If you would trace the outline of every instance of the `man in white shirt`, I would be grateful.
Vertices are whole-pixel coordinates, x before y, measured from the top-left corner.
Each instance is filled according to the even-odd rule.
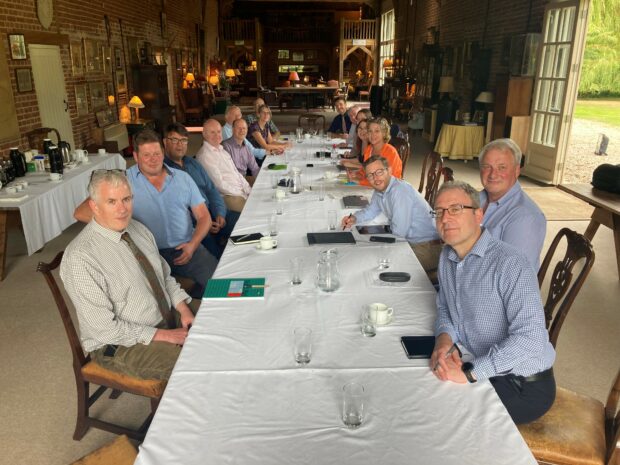
[[[191,300],[170,275],[170,267],[160,255],[153,235],[144,225],[132,219],[133,205],[132,189],[124,173],[112,170],[96,170],[90,180],[88,205],[94,217],[67,247],[61,264],[60,275],[69,296],[75,307],[79,323],[81,344],[95,362],[108,369],[144,379],[168,379],[194,318],[187,304]]]
[[[233,211],[241,212],[249,195],[251,188],[244,176],[239,173],[229,153],[225,151],[221,144],[222,140],[222,128],[219,122],[214,119],[208,119],[203,126],[203,144],[196,155],[196,160],[203,166],[221,194],[224,198],[227,208]]]

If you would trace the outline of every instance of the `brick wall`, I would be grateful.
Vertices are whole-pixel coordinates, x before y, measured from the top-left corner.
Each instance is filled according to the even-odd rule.
[[[76,146],[84,146],[92,141],[91,130],[97,126],[94,112],[90,106],[88,115],[78,116],[75,98],[74,85],[80,84],[103,82],[112,90],[113,74],[111,69],[101,72],[89,72],[73,76],[69,43],[91,38],[111,47],[113,64],[115,47],[121,48],[128,60],[127,37],[134,37],[140,42],[148,42],[154,47],[160,47],[171,52],[173,65],[177,50],[193,50],[195,55],[197,46],[196,25],[202,23],[201,1],[192,0],[109,0],[105,2],[95,2],[88,0],[54,0],[54,12],[53,21],[49,29],[45,30],[38,21],[35,0],[16,1],[0,0],[0,38],[4,41],[10,76],[17,113],[20,135],[18,139],[0,141],[0,156],[7,155],[9,147],[17,145],[24,150],[29,146],[25,134],[41,125],[35,91],[19,93],[15,80],[15,68],[31,67],[30,57],[26,60],[12,60],[9,51],[7,34],[18,33],[25,35],[26,43],[47,43],[59,45],[74,137]],[[167,21],[167,40],[162,37],[161,21],[162,3]],[[127,59],[123,65],[129,81],[131,78],[131,68]],[[108,18],[108,29],[104,18],[105,14]],[[129,96],[131,96],[131,82],[129,82]],[[215,31],[206,31],[209,35]]]
[[[420,51],[423,44],[433,42],[431,28],[439,29],[439,46],[443,48],[450,47],[456,50],[468,43],[477,42],[480,47],[490,49],[491,55],[490,73],[488,83],[488,90],[495,90],[497,74],[508,73],[508,66],[502,63],[502,46],[504,39],[521,33],[541,31],[546,0],[517,1],[511,0],[488,0],[489,9],[487,14],[487,1],[479,0],[413,0],[393,0],[396,16],[396,49],[404,47],[408,39],[414,46],[410,47],[409,62],[415,62],[415,53]],[[468,106],[474,96],[470,77],[471,65],[466,59],[463,69],[463,77],[456,76],[456,92],[461,102],[461,107],[469,112]],[[451,69],[447,74],[452,75]]]

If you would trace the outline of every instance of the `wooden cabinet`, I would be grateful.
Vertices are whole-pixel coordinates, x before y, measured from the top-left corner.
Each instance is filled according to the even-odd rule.
[[[511,137],[514,118],[525,117],[529,120],[530,110],[533,86],[533,78],[525,77],[515,77],[509,78],[508,75],[499,75],[496,88],[496,96],[494,106],[493,131],[492,138],[495,139],[505,137]],[[518,132],[520,140],[527,140],[527,129],[523,132],[524,119],[519,119],[515,126],[519,128]],[[522,151],[525,147],[520,144]]]
[[[169,102],[169,98],[167,78],[167,65],[139,65],[137,64],[132,66],[132,81],[134,94],[139,96],[145,106],[140,112],[140,116],[145,119],[152,119],[155,123],[156,130],[161,131],[169,124],[173,122],[173,108]]]

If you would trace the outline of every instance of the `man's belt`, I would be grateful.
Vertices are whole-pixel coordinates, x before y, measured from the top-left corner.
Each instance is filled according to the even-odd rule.
[[[548,369],[532,375],[525,377],[520,376],[517,378],[519,378],[524,382],[532,382],[545,380],[553,378],[553,369],[552,367]]]

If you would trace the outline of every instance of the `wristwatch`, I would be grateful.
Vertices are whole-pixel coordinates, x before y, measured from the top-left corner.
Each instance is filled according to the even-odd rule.
[[[462,370],[464,373],[469,383],[473,383],[477,382],[477,381],[471,371],[475,368],[474,367],[473,363],[469,362],[466,362],[462,364]]]

